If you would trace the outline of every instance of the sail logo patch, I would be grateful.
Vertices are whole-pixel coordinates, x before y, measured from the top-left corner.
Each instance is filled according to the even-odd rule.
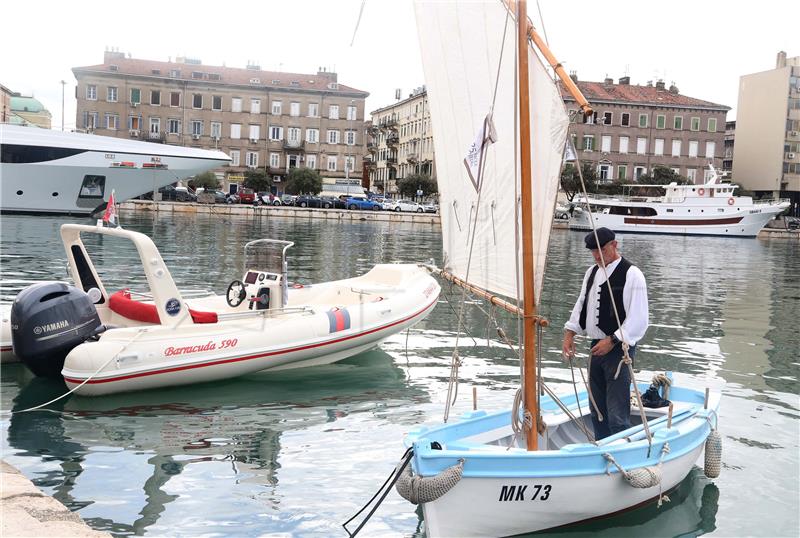
[[[332,333],[348,329],[351,327],[351,320],[349,312],[346,308],[334,308],[326,313],[329,320],[329,332]]]

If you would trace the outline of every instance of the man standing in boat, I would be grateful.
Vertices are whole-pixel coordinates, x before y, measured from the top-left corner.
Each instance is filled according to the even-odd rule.
[[[595,264],[586,271],[582,288],[565,328],[562,349],[564,356],[571,359],[575,354],[574,336],[579,335],[591,337],[590,380],[590,390],[596,404],[591,406],[591,412],[596,440],[607,437],[630,427],[630,385],[631,381],[629,369],[620,363],[624,356],[622,342],[628,343],[628,355],[634,358],[636,346],[647,330],[649,321],[646,281],[642,272],[619,254],[614,232],[607,228],[601,227],[585,236],[586,247],[591,251]],[[611,288],[610,292],[607,277]]]

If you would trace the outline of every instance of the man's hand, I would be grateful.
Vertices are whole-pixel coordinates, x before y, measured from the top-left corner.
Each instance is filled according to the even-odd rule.
[[[591,348],[591,352],[592,356],[602,356],[608,354],[614,347],[614,343],[611,337],[607,337],[600,340]]]
[[[568,329],[564,332],[564,337],[562,345],[562,358],[565,362],[571,360],[575,355],[575,348],[574,337],[576,333]]]

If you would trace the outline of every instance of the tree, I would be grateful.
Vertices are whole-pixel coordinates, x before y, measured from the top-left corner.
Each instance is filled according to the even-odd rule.
[[[567,163],[564,167],[561,176],[561,186],[570,202],[582,191],[580,176],[577,167],[571,163]],[[588,192],[591,193],[597,192],[597,175],[594,167],[589,163],[583,163],[581,167],[584,183]]]
[[[192,180],[188,181],[188,186],[194,189],[202,188],[207,191],[212,190],[216,190],[219,186],[219,181],[215,173],[207,171],[195,176]]]
[[[257,192],[269,191],[272,185],[272,181],[263,170],[250,170],[245,173],[245,180],[242,182],[244,187],[252,189]]]
[[[644,174],[639,178],[638,183],[647,184],[651,184],[666,185],[673,182],[679,184],[686,184],[690,182],[686,177],[679,175],[670,168],[662,165],[655,165],[651,174]]]
[[[404,197],[413,198],[417,196],[417,191],[422,190],[423,196],[428,196],[432,194],[438,193],[438,184],[428,175],[415,173],[403,178],[399,179],[397,183],[399,193]]]
[[[317,195],[322,189],[322,175],[316,170],[303,167],[298,168],[293,168],[288,172],[287,181],[285,189],[288,194],[310,194]]]

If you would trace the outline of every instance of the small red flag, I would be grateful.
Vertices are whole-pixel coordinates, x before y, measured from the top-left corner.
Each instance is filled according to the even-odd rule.
[[[116,226],[118,225],[117,213],[115,205],[114,194],[113,189],[109,198],[105,212],[102,219],[105,222],[111,225]]]

